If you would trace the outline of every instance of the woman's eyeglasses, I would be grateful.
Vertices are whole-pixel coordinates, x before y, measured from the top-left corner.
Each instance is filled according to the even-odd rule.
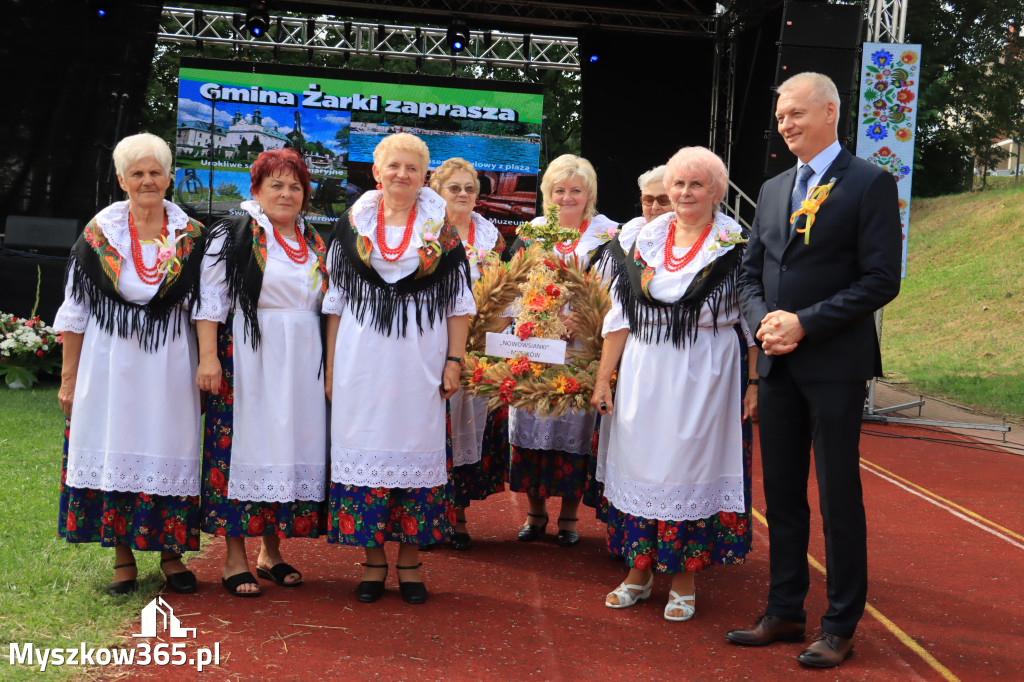
[[[666,194],[655,195],[645,194],[641,194],[641,203],[645,206],[652,206],[656,200],[661,207],[670,205],[670,197]]]
[[[473,185],[459,186],[461,185],[453,184],[445,187],[446,191],[454,195],[456,195],[463,191],[469,195],[473,195],[478,192],[477,188]]]

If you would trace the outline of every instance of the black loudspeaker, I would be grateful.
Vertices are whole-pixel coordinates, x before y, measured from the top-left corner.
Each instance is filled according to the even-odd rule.
[[[840,96],[840,113],[837,133],[840,142],[847,145],[850,129],[851,101],[857,94],[858,74],[863,18],[863,2],[841,5],[822,2],[803,2],[796,0],[788,0],[784,6],[775,76],[775,88],[791,77],[804,72],[822,73],[833,80]],[[796,164],[794,157],[776,131],[775,108],[777,96],[773,96],[770,122],[766,135],[768,141],[764,166],[765,177],[771,177]]]
[[[861,3],[843,5],[820,2],[809,2],[791,1],[786,3],[780,40],[783,44],[793,46],[826,46],[838,49],[848,49],[857,48],[861,42],[861,26],[863,11]]]
[[[841,50],[815,47],[796,47],[784,44],[780,47],[776,73],[776,83],[780,84],[791,76],[804,72],[815,72],[824,74],[833,80],[841,96],[850,94],[856,84],[859,53],[857,49],[845,49]]]
[[[19,250],[42,250],[67,253],[74,244],[81,230],[81,225],[76,219],[23,216],[12,215],[7,217],[4,240],[4,247]]]

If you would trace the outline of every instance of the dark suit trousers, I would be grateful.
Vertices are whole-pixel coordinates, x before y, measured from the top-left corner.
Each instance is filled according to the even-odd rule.
[[[810,514],[807,493],[812,442],[825,539],[828,609],[821,621],[822,631],[844,637],[852,637],[865,608],[867,585],[866,525],[859,466],[859,441],[866,382],[798,382],[788,370],[785,355],[774,360],[770,374],[760,379],[759,404],[759,430],[770,545],[770,591],[766,613],[791,621],[805,622],[804,600],[809,587],[808,550]]]

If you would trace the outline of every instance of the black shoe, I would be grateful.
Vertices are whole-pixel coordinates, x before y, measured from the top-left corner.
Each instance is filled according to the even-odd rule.
[[[197,579],[194,573],[190,570],[186,570],[181,572],[170,574],[164,574],[167,585],[173,591],[180,594],[194,593],[197,589]],[[161,568],[164,563],[181,559],[181,555],[177,554],[165,558],[161,558]]]
[[[577,531],[564,530],[560,528],[557,533],[556,540],[559,545],[563,547],[572,547],[580,542],[580,537]],[[557,519],[559,523],[564,522],[575,522],[579,519],[573,518],[561,518]]]
[[[222,586],[233,596],[244,598],[253,598],[261,596],[262,592],[258,590],[254,591],[241,592],[237,589],[243,585],[248,584],[259,585],[254,577],[248,570],[231,576],[227,578],[222,577]]]
[[[414,604],[421,604],[427,601],[428,594],[424,582],[403,582],[399,577],[399,583],[400,593],[402,597],[407,603]],[[422,562],[412,566],[400,566],[396,565],[396,570],[413,570],[422,566]]]
[[[114,582],[107,586],[107,591],[108,595],[113,596],[122,596],[134,591],[137,587],[137,579],[130,579],[121,581]],[[120,568],[131,567],[137,566],[133,560],[133,562],[116,565],[114,567],[115,571]]]
[[[539,515],[528,512],[527,516],[533,518],[544,518],[544,523],[540,525],[533,525],[528,522],[520,528],[517,535],[517,540],[525,542],[531,542],[544,535],[546,527],[548,523],[548,515]]]
[[[469,550],[472,545],[472,540],[470,535],[466,532],[456,532],[451,539],[451,545],[454,550]]]
[[[386,570],[384,578],[378,581],[361,581],[356,588],[356,595],[358,600],[365,603],[371,603],[377,601],[383,596],[387,572]],[[382,565],[363,563],[361,565],[368,568],[388,568],[387,564]]]
[[[281,562],[268,569],[264,569],[257,566],[257,577],[272,581],[279,586],[289,588],[296,587],[302,584],[302,576],[300,572],[289,564],[285,562]],[[286,579],[291,574],[299,574],[299,579],[292,582],[287,582]]]

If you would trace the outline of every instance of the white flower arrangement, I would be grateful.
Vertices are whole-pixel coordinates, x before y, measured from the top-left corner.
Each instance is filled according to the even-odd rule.
[[[62,338],[53,328],[44,324],[38,317],[21,318],[8,313],[0,313],[0,373],[10,387],[27,387],[38,381],[40,374],[49,374],[60,368],[62,360],[61,349]]]

